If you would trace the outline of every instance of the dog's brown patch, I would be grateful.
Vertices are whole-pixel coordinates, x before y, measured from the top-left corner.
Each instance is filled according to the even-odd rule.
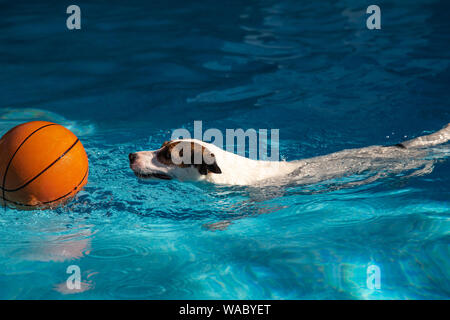
[[[157,160],[166,165],[177,166],[184,168],[192,166],[198,169],[199,173],[206,176],[209,172],[217,174],[223,173],[216,162],[215,157],[208,149],[194,142],[188,142],[178,141],[174,142],[170,141],[165,141],[157,155]],[[184,152],[186,149],[191,155],[188,157],[184,157]],[[174,163],[174,159],[177,159],[176,163]]]

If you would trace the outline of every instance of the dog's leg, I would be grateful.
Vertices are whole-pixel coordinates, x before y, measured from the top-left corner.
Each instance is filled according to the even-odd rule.
[[[423,136],[403,142],[394,146],[401,148],[417,148],[433,146],[437,145],[442,144],[450,140],[450,123],[445,126],[445,127],[438,131],[429,135]]]

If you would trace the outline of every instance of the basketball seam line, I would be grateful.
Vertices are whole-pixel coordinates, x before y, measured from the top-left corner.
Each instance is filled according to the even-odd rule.
[[[62,199],[66,197],[72,193],[74,191],[78,189],[78,188],[84,180],[86,177],[89,170],[89,168],[88,168],[85,173],[80,183],[71,191],[63,196],[60,197],[50,201],[44,202],[42,203],[44,204],[48,204]]]
[[[21,186],[17,188],[13,189],[3,189],[3,194],[6,192],[14,192],[19,191],[19,190],[24,188],[29,185],[29,184],[35,180],[44,173],[62,158],[73,148],[75,147],[75,146],[79,141],[79,139],[76,139],[76,141],[61,155],[43,170],[38,174]]]
[[[4,173],[2,185],[1,187],[2,191],[2,198],[6,197],[5,196],[5,191],[6,177],[10,166],[15,156],[19,150],[28,139],[37,132],[40,131],[40,130],[50,126],[57,125],[53,123],[42,126],[28,135],[21,143],[17,148],[16,150],[10,159]]]
[[[60,197],[53,200],[41,203],[42,204],[49,204],[53,202],[55,202],[64,198],[70,195],[73,191],[77,190],[82,183],[85,179],[89,171],[89,167],[88,167],[82,179],[78,185],[68,193]],[[35,207],[33,206],[39,207],[39,203],[38,205],[33,205],[25,204],[13,201],[6,198],[2,197],[3,201],[9,202],[14,204],[17,205],[31,207]]]

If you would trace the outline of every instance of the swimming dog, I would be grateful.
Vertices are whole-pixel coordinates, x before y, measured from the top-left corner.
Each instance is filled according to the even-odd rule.
[[[450,123],[439,131],[391,146],[373,146],[357,149],[349,149],[326,155],[307,159],[291,161],[266,161],[249,159],[224,150],[212,144],[193,139],[189,139],[166,141],[159,150],[137,152],[129,154],[130,167],[139,179],[160,179],[167,180],[176,179],[182,181],[204,181],[216,184],[233,185],[282,184],[294,181],[307,184],[357,174],[373,173],[369,179],[377,179],[390,173],[397,173],[420,168],[421,172],[430,172],[435,159],[448,156],[448,150],[438,152],[429,148],[450,141]]]

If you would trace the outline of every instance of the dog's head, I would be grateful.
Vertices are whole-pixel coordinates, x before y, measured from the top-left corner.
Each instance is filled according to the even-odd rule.
[[[129,154],[130,167],[137,177],[144,179],[162,179],[169,180],[174,178],[181,180],[190,180],[194,181],[199,180],[209,174],[221,174],[222,172],[218,165],[214,154],[206,147],[199,142],[188,140],[176,140],[174,141],[167,141],[162,145],[160,149],[153,151],[143,151]]]

